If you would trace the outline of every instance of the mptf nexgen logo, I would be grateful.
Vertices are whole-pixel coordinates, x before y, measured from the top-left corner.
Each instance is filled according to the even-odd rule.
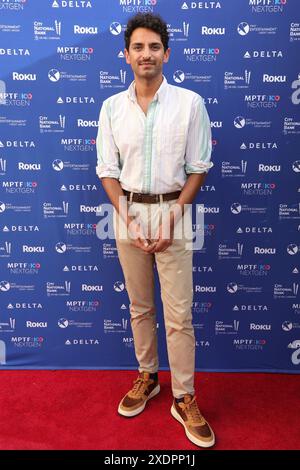
[[[214,62],[218,59],[217,58],[220,53],[220,49],[218,48],[184,48],[184,52],[183,53],[186,58],[187,61],[195,62],[196,61]]]
[[[90,47],[68,46],[60,46],[62,47],[57,47],[57,53],[60,54],[60,58],[61,60],[72,61],[90,61],[92,56],[94,52],[94,49]]]
[[[251,8],[252,13],[281,13],[283,12],[288,0],[249,0],[249,5]]]
[[[12,10],[16,11],[23,10],[25,5],[26,5],[26,0],[2,0],[2,1],[0,4],[0,10]]]
[[[9,106],[17,106],[21,107],[30,106],[33,95],[29,92],[25,93],[16,93],[12,92],[10,93],[0,92],[0,105]]]
[[[154,12],[154,8],[157,4],[159,0],[119,0],[119,3],[122,8],[123,13],[152,13]]]
[[[265,95],[245,95],[244,101],[246,102],[248,108],[254,109],[259,108],[269,108],[276,109],[280,100],[280,95],[267,95],[263,94]]]

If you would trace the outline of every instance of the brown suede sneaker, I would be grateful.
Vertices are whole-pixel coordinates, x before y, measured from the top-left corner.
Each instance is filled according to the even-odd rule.
[[[208,423],[201,414],[196,401],[196,396],[185,394],[183,402],[178,403],[174,400],[171,411],[172,416],[183,425],[188,439],[196,445],[202,447],[212,447],[215,443],[215,437],[213,432]]]
[[[137,415],[143,411],[145,407],[148,400],[158,394],[160,390],[160,386],[158,382],[150,378],[150,374],[146,372],[142,372],[137,379],[133,382],[134,384],[133,388],[124,396],[119,405],[118,409],[118,413],[126,417],[132,417]]]

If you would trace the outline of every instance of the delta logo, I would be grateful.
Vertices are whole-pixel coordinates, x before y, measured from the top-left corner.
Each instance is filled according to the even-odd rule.
[[[181,7],[182,10],[187,10],[192,9],[190,10],[203,9],[221,9],[221,2],[217,1],[192,1],[190,2],[184,2]]]
[[[92,8],[92,2],[88,0],[54,0],[52,3],[52,8]]]

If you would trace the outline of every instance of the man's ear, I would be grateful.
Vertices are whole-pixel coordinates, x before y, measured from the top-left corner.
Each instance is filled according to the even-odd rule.
[[[164,56],[164,63],[167,63],[169,60],[170,55],[171,51],[171,49],[169,48],[165,51]]]
[[[130,59],[128,50],[125,48],[124,50],[126,62],[128,64],[130,64]]]

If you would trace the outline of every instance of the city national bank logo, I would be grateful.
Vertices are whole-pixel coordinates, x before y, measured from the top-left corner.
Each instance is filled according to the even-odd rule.
[[[10,317],[8,321],[0,321],[0,333],[3,332],[7,333],[10,332],[14,332],[16,327],[16,319],[11,317]]]
[[[101,89],[108,88],[124,88],[125,86],[126,80],[126,76],[127,72],[121,69],[120,68],[119,75],[112,74],[107,71],[102,71],[102,69],[99,73],[99,79],[100,87]]]
[[[292,22],[290,25],[290,42],[297,41],[299,41],[300,39],[300,23],[298,22],[299,23]]]
[[[221,7],[221,2],[217,1],[191,1],[187,2],[184,2],[181,7],[182,10],[187,10],[192,9],[190,10],[205,9],[220,9]]]
[[[183,54],[185,57],[187,61],[192,62],[216,62],[218,57],[220,53],[220,49],[218,48],[184,48]]]
[[[62,71],[56,70],[58,69],[50,69],[48,73],[48,78],[51,82],[55,83],[59,81],[60,80],[67,80],[73,82],[85,82],[87,79],[87,74],[72,74]]]
[[[122,8],[122,12],[125,13],[153,13],[158,3],[158,0],[119,0],[119,3]]]
[[[46,116],[39,116],[39,123],[40,133],[51,133],[64,132],[66,123],[66,119],[64,115],[59,115],[57,120],[51,120]]]
[[[277,27],[266,27],[258,26],[254,24],[249,24],[246,22],[240,22],[237,27],[237,31],[239,35],[244,36],[248,35],[250,33],[256,33],[260,35],[273,35],[277,33]]]
[[[4,10],[17,11],[24,10],[24,6],[26,6],[26,4],[27,0],[2,0],[2,2],[0,4],[0,10]]]
[[[252,51],[246,51],[243,56],[243,58],[248,59],[270,59],[283,58],[283,51],[281,50],[254,50]]]
[[[294,282],[293,284],[287,287],[282,284],[274,284],[274,288],[273,295],[274,299],[282,298],[286,299],[290,299],[290,298],[294,299],[298,298],[299,284]]]
[[[10,257],[11,253],[11,250],[12,246],[11,242],[10,242],[4,241],[6,242],[1,242],[0,249],[0,257]]]
[[[61,218],[61,217],[65,218],[68,216],[69,208],[69,202],[63,201],[62,201],[61,205],[56,205],[50,202],[44,202],[43,205],[43,212],[44,218]]]
[[[225,71],[224,76],[224,89],[238,89],[249,88],[251,77],[251,71],[245,69],[244,74],[237,74],[233,72],[229,71]]]
[[[41,348],[43,344],[44,340],[44,338],[39,336],[40,337],[12,337],[11,339],[11,343],[12,343],[14,347],[21,348]]]
[[[283,133],[284,135],[293,134],[300,134],[300,120],[298,120],[295,118],[289,117],[285,117],[284,120],[283,129]],[[300,171],[299,169],[298,171],[298,166],[296,166],[296,170],[293,166],[293,170],[296,172]],[[296,162],[295,162],[296,164],[298,163]]]
[[[223,161],[221,167],[222,178],[223,177],[244,177],[246,174],[248,162],[242,159],[240,163],[234,163],[234,164],[228,161]]]
[[[6,92],[0,92],[0,105],[7,106],[13,106],[24,107],[29,106],[31,105],[31,101],[33,96],[31,92],[23,93],[10,92],[4,93]]]
[[[60,46],[58,47],[57,48],[57,54],[59,54],[59,56],[60,60],[69,61],[90,61],[93,56],[94,50],[94,49],[90,47],[68,46]]]
[[[122,318],[121,321],[116,321],[109,319],[104,319],[104,333],[126,333],[128,328],[128,319]]]
[[[182,25],[183,26],[177,27],[171,24],[167,24],[167,28],[169,36],[169,40],[172,41],[187,41],[189,34],[190,23],[184,21],[183,20]]]
[[[218,251],[218,255],[219,259],[238,259],[242,258],[244,245],[241,243],[236,243],[238,244],[234,247],[229,246],[225,243],[221,244],[219,244]]]
[[[52,3],[52,8],[92,8],[92,2],[89,0],[54,0]]]
[[[237,334],[239,330],[240,322],[239,320],[233,320],[233,322],[231,323],[226,323],[222,321],[216,321],[215,324],[215,335],[222,334]]]
[[[254,13],[283,13],[284,9],[288,2],[288,0],[249,0],[249,7],[251,8],[251,12]]]
[[[293,342],[289,343],[287,347],[290,349],[293,349],[294,351],[291,356],[291,360],[293,364],[298,366],[300,363],[300,339],[298,340],[294,340]],[[0,353],[0,361],[1,359],[1,351]],[[1,343],[0,345],[0,352],[1,350]]]
[[[53,296],[69,296],[71,292],[71,282],[69,281],[65,281],[64,284],[57,284],[54,282],[47,282],[46,285],[46,289],[47,295],[48,297]]]
[[[53,26],[49,26],[40,21],[34,21],[33,25],[34,31],[34,40],[53,40],[58,39],[58,41],[61,37],[61,21],[55,20]]]
[[[7,166],[7,160],[2,158],[0,158],[0,175],[3,176],[6,174]]]
[[[292,205],[285,204],[281,203],[283,204],[279,204],[279,220],[284,219],[300,219],[300,203],[290,204]]]

